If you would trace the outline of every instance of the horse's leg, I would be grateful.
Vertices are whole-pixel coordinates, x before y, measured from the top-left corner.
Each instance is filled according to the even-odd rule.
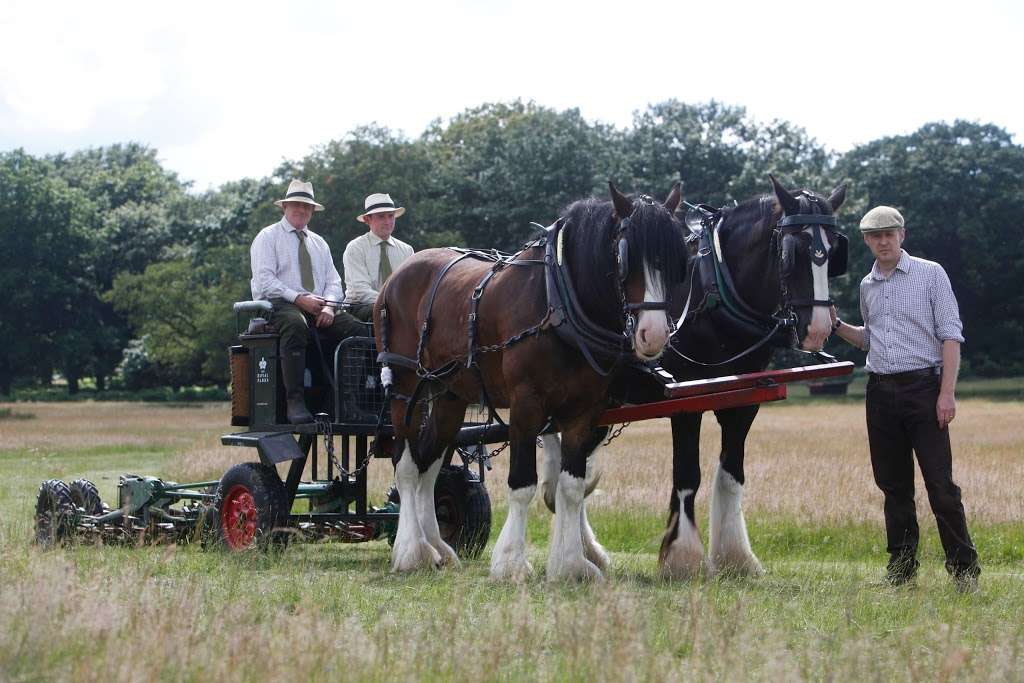
[[[703,561],[703,547],[696,523],[694,508],[695,497],[700,484],[699,440],[702,413],[681,413],[671,417],[673,452],[673,489],[671,493],[669,519],[659,554],[659,571],[663,577],[671,579],[689,579],[699,574]]]
[[[751,548],[742,508],[744,446],[746,437],[758,411],[757,405],[716,411],[716,416],[721,426],[722,436],[722,451],[711,494],[709,569],[711,573],[728,572],[752,576],[764,575],[764,569]]]
[[[416,496],[417,516],[427,542],[439,553],[441,565],[450,564],[458,567],[460,563],[456,553],[441,537],[437,521],[434,494],[436,480],[442,464],[442,457],[457,433],[464,419],[467,404],[452,393],[442,395],[433,402],[426,428],[420,432],[420,450],[428,455],[428,460],[433,463],[418,478]]]
[[[425,463],[419,448],[419,428],[406,429],[401,421],[405,411],[404,406],[398,410],[393,406],[392,413],[396,431],[395,448],[397,459],[395,466],[395,482],[401,500],[398,527],[392,550],[392,572],[404,572],[429,567],[439,567],[441,560],[439,553],[426,539],[419,516],[419,507],[416,502],[422,470],[421,463],[428,469],[430,464]],[[421,413],[426,408],[421,405],[415,410],[412,423],[418,426]]]
[[[521,582],[532,576],[533,570],[527,558],[526,541],[527,511],[537,488],[536,439],[545,419],[538,399],[522,390],[511,398],[510,405],[509,433],[510,447],[508,515],[493,549],[490,574],[493,579]]]
[[[610,559],[605,549],[597,540],[586,513],[586,498],[595,490],[602,474],[597,466],[597,454],[599,449],[595,449],[587,459],[585,482],[585,494],[580,523],[585,557],[604,571],[610,564]],[[555,512],[555,502],[558,480],[561,470],[561,447],[559,438],[555,433],[542,436],[543,446],[543,461],[541,487],[545,503],[551,512]],[[608,428],[600,427],[600,439],[606,438]],[[552,522],[553,530],[555,522],[553,517]]]
[[[599,567],[585,556],[583,519],[585,521],[584,504],[586,484],[587,456],[593,452],[607,433],[607,428],[594,429],[590,414],[574,420],[562,434],[562,465],[556,490],[555,517],[552,530],[547,573],[549,580],[568,579],[602,579],[603,575]]]

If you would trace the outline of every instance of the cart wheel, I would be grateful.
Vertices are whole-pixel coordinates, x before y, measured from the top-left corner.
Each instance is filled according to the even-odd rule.
[[[457,553],[461,558],[478,558],[488,541],[491,527],[491,505],[488,493],[483,483],[469,470],[463,467],[448,465],[441,468],[435,486],[435,508],[441,536]],[[400,498],[396,487],[392,486],[388,493],[388,502],[400,505]],[[388,543],[394,545],[394,532],[388,534]]]
[[[44,547],[51,547],[66,541],[73,535],[75,524],[75,505],[68,485],[60,480],[53,479],[42,482],[37,497],[35,520],[35,538],[37,543]]]
[[[97,487],[90,481],[86,479],[79,479],[72,482],[69,487],[71,497],[75,505],[80,508],[84,509],[86,515],[98,516],[103,514],[103,508],[100,496]]]
[[[232,467],[223,476],[218,486],[214,506],[219,518],[217,527],[219,544],[225,549],[232,551],[240,551],[255,547],[265,548],[272,542],[286,543],[290,534],[277,532],[288,523],[288,511],[284,509],[284,486],[275,469],[258,463],[244,463]]]

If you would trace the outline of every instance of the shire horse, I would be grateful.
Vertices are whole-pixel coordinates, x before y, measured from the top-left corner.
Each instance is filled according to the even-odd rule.
[[[820,351],[831,330],[828,279],[846,272],[846,237],[837,232],[834,213],[845,200],[845,186],[840,186],[827,198],[806,189],[792,194],[771,177],[772,192],[728,208],[697,207],[700,229],[694,232],[695,253],[690,256],[684,281],[672,292],[670,312],[679,322],[660,364],[680,381],[765,370],[776,347],[789,347],[811,352]],[[705,568],[708,576],[723,573],[758,576],[765,572],[751,547],[741,506],[744,481],[744,443],[760,406],[714,410],[722,435],[722,448],[711,492],[709,542],[707,560],[695,520],[694,501],[701,482],[699,443],[702,413],[678,413],[671,418],[673,445],[673,479],[668,522],[658,557],[660,574],[667,578],[691,578]],[[623,373],[612,392],[622,401],[638,403],[664,399],[663,385],[636,373]],[[559,445],[557,435],[544,436],[545,467],[541,490],[550,509],[559,485],[550,474],[548,458],[557,459]],[[583,509],[581,525],[585,536],[594,537]]]
[[[509,409],[509,513],[493,551],[490,572],[494,579],[520,581],[533,574],[526,552],[526,513],[537,485],[536,440],[549,421],[562,433],[556,528],[550,544],[547,578],[600,579],[603,551],[586,547],[581,521],[587,459],[606,430],[594,428],[607,403],[608,388],[616,374],[632,360],[648,361],[660,357],[672,331],[666,304],[671,287],[681,281],[686,252],[680,223],[674,216],[681,195],[676,185],[663,205],[644,195],[632,201],[609,184],[612,201],[581,200],[571,204],[545,235],[513,255],[432,248],[415,254],[390,276],[374,306],[376,340],[389,390],[395,441],[393,452],[396,484],[402,502],[391,564],[394,572],[460,564],[454,551],[441,539],[434,509],[434,482],[471,402]]]

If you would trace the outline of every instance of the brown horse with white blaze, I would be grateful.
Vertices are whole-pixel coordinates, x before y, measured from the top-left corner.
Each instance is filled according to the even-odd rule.
[[[397,536],[392,551],[392,570],[401,571],[459,563],[454,551],[441,539],[434,510],[433,487],[443,458],[463,422],[467,405],[481,400],[509,410],[509,513],[492,554],[491,571],[493,578],[518,581],[533,573],[526,552],[526,516],[537,485],[536,439],[550,419],[562,434],[556,533],[552,539],[548,565],[548,578],[600,578],[602,570],[585,553],[581,516],[587,458],[605,432],[594,427],[605,408],[610,382],[632,359],[648,361],[661,355],[672,329],[666,312],[668,292],[681,278],[685,254],[680,225],[673,215],[681,197],[677,186],[663,205],[644,196],[632,201],[610,186],[611,201],[583,200],[573,203],[546,235],[510,258],[446,249],[425,250],[406,261],[384,285],[373,310],[377,342],[386,366],[392,371],[391,410],[396,439],[393,454],[401,506]]]

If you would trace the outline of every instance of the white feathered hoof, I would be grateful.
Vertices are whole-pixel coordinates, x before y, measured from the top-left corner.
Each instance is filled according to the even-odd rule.
[[[396,573],[402,573],[426,569],[439,569],[442,564],[442,558],[436,549],[423,538],[400,543],[397,539],[392,550],[392,571]]]
[[[457,568],[461,568],[461,562],[453,548],[442,540],[438,543],[431,544],[434,549],[439,554],[439,567]]]
[[[600,582],[604,580],[604,574],[596,564],[581,556],[562,557],[548,564],[547,580],[553,582],[557,581]]]
[[[710,575],[731,575],[757,577],[764,575],[765,571],[761,563],[752,551],[741,506],[743,487],[731,474],[719,467],[715,479],[712,492],[708,568]]]
[[[699,576],[704,565],[704,549],[697,528],[684,516],[674,512],[671,522],[663,540],[658,560],[660,576],[667,580],[690,580]],[[675,538],[669,540],[673,534],[675,530]]]
[[[496,551],[492,556],[490,575],[491,579],[500,582],[508,582],[519,584],[526,582],[533,576],[533,567],[524,554],[516,553],[500,553]]]

